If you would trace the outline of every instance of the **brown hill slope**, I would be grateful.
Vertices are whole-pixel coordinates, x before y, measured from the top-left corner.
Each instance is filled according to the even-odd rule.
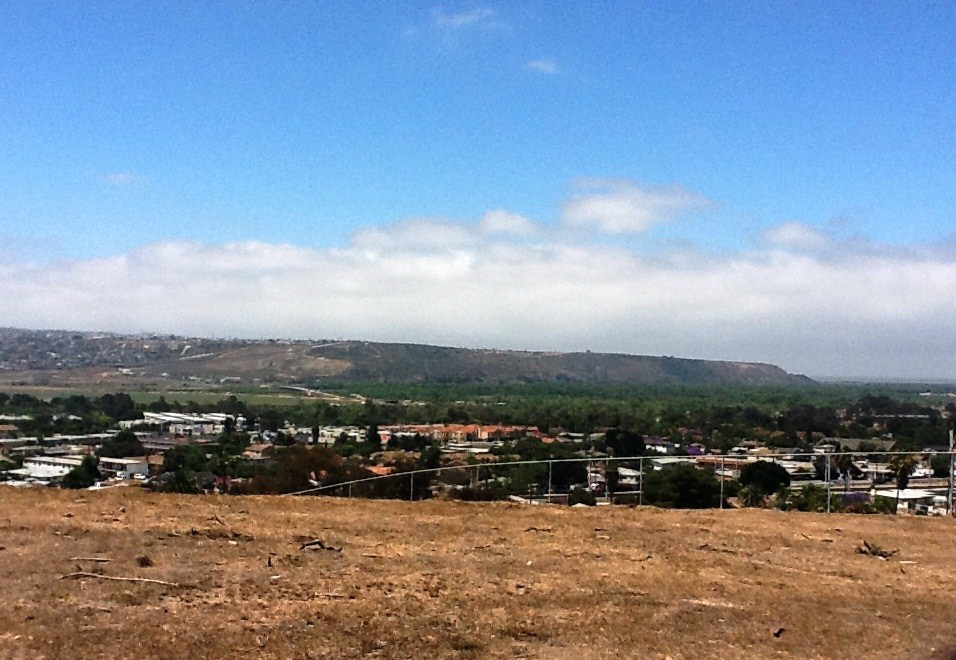
[[[664,384],[774,384],[807,384],[813,382],[804,377],[791,375],[776,366],[759,363],[731,362],[622,354],[541,352],[469,349],[410,344],[390,344],[350,341],[330,343],[310,349],[309,354],[349,363],[350,367],[339,376],[359,380],[466,382],[481,382],[485,383],[554,381]]]
[[[209,380],[231,379],[242,382],[311,383],[327,379],[354,381],[496,383],[530,382],[591,382],[672,385],[800,385],[814,382],[768,364],[598,353],[577,353],[482,350],[424,345],[346,341],[225,340],[166,336],[137,336],[0,329],[0,378],[6,381],[56,384],[137,378],[149,380],[197,378]]]
[[[956,620],[956,574],[952,569],[953,519],[785,513],[761,510],[688,512],[618,507],[579,509],[517,505],[270,498],[162,496],[131,489],[91,492],[1,489],[0,506],[0,657],[17,657],[402,658],[843,657],[929,657],[956,642],[945,622]],[[856,553],[862,538],[901,552],[887,561]],[[65,577],[78,572],[170,582],[176,585]],[[303,540],[321,539],[333,549],[299,550]]]

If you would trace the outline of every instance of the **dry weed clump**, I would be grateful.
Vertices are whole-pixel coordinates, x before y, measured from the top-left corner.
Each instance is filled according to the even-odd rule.
[[[546,658],[656,657],[929,657],[953,645],[943,622],[956,619],[956,575],[952,570],[953,520],[808,514],[768,511],[676,511],[620,507],[580,509],[502,504],[370,501],[321,498],[163,496],[130,489],[83,493],[3,488],[0,499],[0,657],[86,657],[441,658],[529,657]],[[873,547],[901,549],[881,562],[857,552],[862,537]]]

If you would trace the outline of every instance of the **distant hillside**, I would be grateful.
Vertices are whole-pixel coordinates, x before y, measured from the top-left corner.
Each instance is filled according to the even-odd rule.
[[[191,379],[283,383],[313,383],[325,380],[354,381],[465,383],[564,382],[632,383],[643,384],[789,385],[812,384],[811,380],[768,364],[598,353],[576,353],[482,350],[421,345],[347,341],[228,340],[155,335],[123,335],[102,333],[0,329],[0,373],[4,379],[35,383],[130,378],[157,380]]]
[[[792,375],[773,365],[754,363],[728,362],[620,354],[540,352],[465,349],[411,344],[392,344],[349,341],[332,343],[310,349],[309,355],[348,363],[349,367],[339,376],[357,380],[368,380],[438,382],[541,382],[545,381],[671,384],[802,384],[813,382],[804,377]]]

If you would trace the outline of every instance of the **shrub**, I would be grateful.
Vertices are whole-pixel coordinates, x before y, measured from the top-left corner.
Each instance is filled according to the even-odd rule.
[[[947,478],[950,465],[950,456],[947,454],[934,454],[931,459],[931,466],[934,478]]]
[[[568,498],[568,504],[569,506],[577,504],[585,504],[589,506],[594,506],[596,503],[595,495],[586,489],[582,488],[575,488],[570,491]]]
[[[896,502],[894,498],[882,497],[877,497],[873,503],[873,508],[875,512],[883,514],[895,515],[897,512]]]
[[[775,494],[774,497],[774,507],[782,511],[790,510],[791,506],[790,500],[791,492],[788,486],[781,486]]]
[[[798,511],[815,512],[827,511],[827,490],[821,486],[810,484],[805,484],[792,498],[792,507]]]
[[[752,486],[765,496],[776,492],[782,486],[790,486],[790,474],[779,464],[767,461],[760,460],[745,466],[741,469],[739,480],[742,486]]]
[[[64,477],[61,483],[63,487],[71,489],[81,489],[88,488],[95,485],[100,476],[98,468],[98,458],[91,456],[87,456],[82,461],[80,465],[74,468],[68,473]]]
[[[717,508],[720,504],[720,485],[713,474],[700,469],[689,463],[682,463],[649,473],[644,479],[644,502],[667,508]]]
[[[765,502],[766,496],[756,485],[751,484],[741,488],[738,494],[738,498],[742,506],[754,508],[763,506]]]

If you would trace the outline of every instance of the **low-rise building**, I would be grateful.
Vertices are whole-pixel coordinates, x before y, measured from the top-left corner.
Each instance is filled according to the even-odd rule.
[[[135,457],[119,458],[103,457],[99,459],[99,469],[104,478],[129,479],[139,476],[146,477],[149,471],[147,458],[145,457]]]
[[[23,467],[8,471],[4,474],[14,477],[19,477],[24,481],[31,483],[46,484],[58,482],[72,470],[82,464],[82,456],[51,457],[47,456],[33,456],[24,459]]]
[[[250,460],[266,460],[272,457],[275,451],[275,446],[271,444],[261,443],[255,443],[249,445],[243,452],[242,456]]]

